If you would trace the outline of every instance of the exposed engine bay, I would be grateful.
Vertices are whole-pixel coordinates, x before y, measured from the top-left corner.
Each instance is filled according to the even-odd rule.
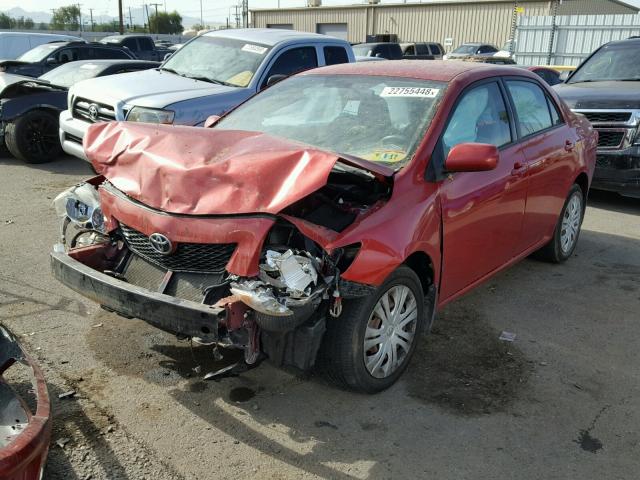
[[[326,251],[321,244],[322,234],[330,234],[332,239],[384,203],[391,193],[391,180],[336,162],[324,186],[289,206],[279,215],[270,215],[261,241],[256,275],[240,275],[226,268],[245,246],[241,242],[209,243],[176,241],[177,235],[142,232],[142,225],[128,225],[116,206],[116,201],[139,210],[149,209],[120,192],[102,176],[66,190],[54,200],[56,211],[62,221],[61,242],[55,249],[113,278],[150,291],[210,307],[216,314],[217,322],[201,326],[198,332],[176,330],[175,323],[156,326],[203,344],[219,347],[244,349],[245,365],[255,365],[266,356],[275,364],[307,369],[313,366],[324,334],[327,316],[340,317],[342,299],[368,295],[375,287],[341,280],[341,273],[347,270],[358,254],[360,244],[352,244]],[[295,225],[300,220],[309,228],[318,228],[318,238],[313,239],[306,235]],[[118,308],[102,305],[124,316],[132,316]],[[210,228],[221,228],[212,216]]]

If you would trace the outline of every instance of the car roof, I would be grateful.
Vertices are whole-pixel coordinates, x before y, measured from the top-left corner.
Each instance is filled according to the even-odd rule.
[[[632,37],[626,39],[608,42],[602,46],[640,46],[640,38],[636,38]]]
[[[417,79],[448,82],[459,76],[478,71],[483,71],[495,75],[517,75],[528,76],[535,75],[524,69],[514,69],[509,65],[495,65],[476,62],[450,61],[435,60],[427,62],[419,60],[399,60],[395,61],[350,63],[332,65],[310,70],[301,75],[324,74],[335,74],[372,75],[411,78]]]
[[[291,30],[264,28],[253,28],[249,29],[233,29],[210,31],[202,35],[209,36],[222,37],[248,41],[271,46],[284,42],[300,40],[309,40],[325,42],[337,42],[347,44],[346,41],[325,35],[321,34],[302,32]]]

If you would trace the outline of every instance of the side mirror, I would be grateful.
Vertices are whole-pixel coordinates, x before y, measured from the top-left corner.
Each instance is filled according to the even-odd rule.
[[[216,115],[211,115],[209,116],[208,116],[204,123],[204,128],[210,128],[216,125],[222,116]]]
[[[499,160],[499,153],[497,147],[489,144],[473,143],[463,143],[455,146],[451,149],[445,162],[445,168],[447,172],[467,172],[488,171],[496,168]]]
[[[266,84],[267,87],[272,85],[288,77],[286,76],[288,75],[280,74],[274,74],[269,77]]]
[[[382,54],[380,53],[376,53],[375,56],[377,58],[383,58]]]
[[[163,58],[163,61],[165,61],[169,59],[173,54],[174,53],[169,52],[168,54],[167,52]]]
[[[58,63],[56,59],[53,57],[48,57],[45,61],[46,64],[49,65],[56,65]]]

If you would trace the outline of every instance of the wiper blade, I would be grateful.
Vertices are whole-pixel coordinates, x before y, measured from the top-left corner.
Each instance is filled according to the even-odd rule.
[[[158,69],[160,71],[164,71],[175,74],[181,76],[185,76],[179,73],[175,70],[170,68],[163,67]]]
[[[232,84],[218,80],[214,79],[204,76],[196,76],[186,75],[185,73],[184,77],[189,78],[196,80],[203,81],[220,85],[228,86],[232,86]]]

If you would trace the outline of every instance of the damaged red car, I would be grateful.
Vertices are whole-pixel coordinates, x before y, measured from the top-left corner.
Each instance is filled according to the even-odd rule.
[[[308,369],[318,363],[339,384],[358,391],[375,392],[391,386],[403,373],[423,332],[428,331],[437,309],[534,251],[555,263],[568,259],[576,247],[594,166],[597,136],[586,119],[571,112],[535,74],[510,68],[454,62],[404,62],[337,65],[299,74],[270,87],[220,119],[212,117],[207,128],[118,123],[94,124],[85,138],[85,150],[99,175],[62,193],[54,202],[63,222],[63,237],[52,253],[52,272],[67,286],[126,317],[138,317],[163,330],[207,344],[245,349],[244,361],[251,366],[265,357],[275,364]]]

